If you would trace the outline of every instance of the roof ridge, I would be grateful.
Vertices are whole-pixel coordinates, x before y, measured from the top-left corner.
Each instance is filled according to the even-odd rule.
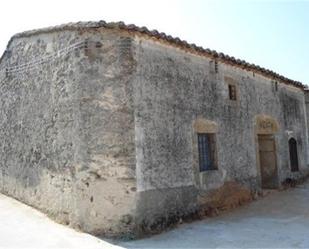
[[[224,63],[239,67],[245,70],[250,71],[258,72],[266,77],[271,78],[275,80],[281,81],[286,84],[290,84],[303,89],[307,86],[300,82],[285,77],[273,71],[245,61],[225,54],[208,48],[204,48],[193,43],[188,43],[188,42],[177,37],[173,37],[162,32],[155,30],[150,30],[145,27],[139,27],[133,24],[126,24],[122,21],[118,22],[106,22],[103,20],[95,22],[92,21],[88,22],[80,22],[70,23],[38,29],[31,30],[18,33],[13,36],[10,40],[7,46],[8,47],[14,38],[26,37],[41,33],[47,33],[51,32],[71,29],[74,30],[89,28],[101,28],[116,29],[125,30],[129,32],[133,32],[146,35],[169,43],[172,45],[188,49],[194,52],[207,56]],[[0,59],[0,63],[1,62],[6,50]]]

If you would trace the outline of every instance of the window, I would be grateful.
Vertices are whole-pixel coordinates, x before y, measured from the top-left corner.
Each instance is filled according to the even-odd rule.
[[[232,100],[237,100],[237,98],[236,85],[229,84],[228,86],[229,94],[229,99]]]
[[[215,135],[214,133],[198,133],[198,144],[199,162],[199,166],[200,172],[206,171],[209,170],[215,170],[217,169],[216,156]]]
[[[276,92],[277,90],[278,92],[278,84],[277,80],[274,84],[275,88],[274,86]]]
[[[297,144],[297,142],[294,138],[290,138],[289,141],[289,147],[290,159],[290,163],[291,171],[294,172],[299,171],[298,162]]]

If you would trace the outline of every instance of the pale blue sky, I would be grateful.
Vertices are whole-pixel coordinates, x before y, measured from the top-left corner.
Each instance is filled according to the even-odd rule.
[[[156,0],[152,1],[140,0],[107,0],[92,0],[82,1],[54,0],[50,1],[34,0],[3,0],[0,4],[1,11],[0,20],[0,49],[2,54],[9,39],[14,33],[30,29],[60,24],[73,21],[105,20],[110,21],[123,21],[141,26],[146,26],[151,29],[156,29],[208,48],[216,50],[275,71],[287,77],[309,84],[309,72],[308,68],[309,50],[309,1],[243,1],[169,0]]]
[[[300,2],[294,1],[286,2],[255,1],[231,2],[219,3],[211,2],[211,4],[200,1],[201,8],[193,10],[193,6],[188,11],[197,13],[191,18],[197,23],[203,23],[190,32],[187,36],[201,44],[234,56],[273,70],[290,78],[301,81],[309,84],[309,2]],[[203,25],[205,28],[203,35],[196,35]],[[190,22],[193,27],[194,21]],[[207,9],[206,13],[202,11]]]

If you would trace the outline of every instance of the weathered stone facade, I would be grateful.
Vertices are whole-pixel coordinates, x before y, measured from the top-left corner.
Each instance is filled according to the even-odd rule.
[[[0,121],[1,191],[42,210],[61,222],[91,233],[108,235],[131,234],[159,229],[179,219],[210,208],[227,208],[236,204],[232,193],[238,194],[236,202],[248,201],[250,195],[262,189],[261,162],[258,139],[269,134],[275,145],[275,177],[272,182],[278,188],[286,178],[297,179],[308,175],[308,153],[307,96],[301,84],[250,65],[231,63],[225,57],[215,56],[198,48],[185,46],[153,36],[142,30],[138,32],[123,24],[109,25],[102,23],[81,23],[22,33],[13,37],[1,59]],[[215,135],[217,169],[200,172],[197,133],[210,133]],[[290,164],[289,141],[291,137],[296,138],[299,170],[292,173]],[[229,98],[229,85],[235,86],[235,101]]]

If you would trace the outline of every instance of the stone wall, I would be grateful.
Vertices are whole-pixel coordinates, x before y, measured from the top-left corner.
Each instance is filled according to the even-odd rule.
[[[79,89],[77,84],[73,84],[80,76],[75,64],[78,60],[78,55],[68,54],[44,64],[37,63],[33,66],[29,66],[23,70],[6,73],[1,79],[1,89],[0,94],[1,98],[0,107],[1,116],[0,131],[1,147],[0,151],[1,177],[1,191],[40,209],[44,210],[64,223],[69,223],[71,219],[70,215],[74,212],[73,175],[79,149],[78,122],[77,122],[80,111],[78,109],[78,102]],[[1,63],[1,71],[9,67],[31,63],[47,56],[78,41],[73,32],[63,32],[65,33],[46,34],[30,37],[13,39],[9,45]]]
[[[135,64],[131,54],[131,40],[113,32],[77,30],[41,33],[15,38],[10,42],[0,64],[1,71],[6,73],[1,75],[0,106],[1,117],[0,126],[0,162],[1,172],[0,176],[1,192],[5,193],[42,210],[57,220],[88,232],[110,235],[128,233],[134,225],[133,217],[136,186],[135,179],[134,120],[131,97],[130,76]]]
[[[225,183],[237,183],[246,188],[251,192],[260,191],[261,181],[259,165],[257,159],[257,149],[256,116],[261,115],[271,116],[278,124],[278,131],[274,134],[277,148],[278,184],[288,177],[297,178],[308,173],[308,141],[306,129],[306,119],[304,103],[304,94],[301,89],[276,82],[257,74],[214,61],[208,58],[190,53],[155,40],[136,36],[135,43],[137,70],[134,82],[135,129],[137,162],[137,190],[138,194],[137,211],[139,220],[149,229],[159,220],[166,219],[171,216],[182,216],[200,209],[206,203],[212,203],[210,192],[216,189],[222,189]],[[214,129],[217,150],[218,170],[199,173],[197,149],[197,129]],[[292,136],[297,139],[299,156],[300,172],[292,173],[289,164],[288,138]],[[237,93],[237,101],[229,100],[228,84],[236,85]],[[200,126],[198,120],[204,120],[205,126]]]
[[[85,52],[85,59],[80,65],[80,70],[82,74],[78,81],[81,88],[80,109],[83,127],[79,131],[84,144],[83,156],[81,168],[77,173],[76,186],[78,193],[76,202],[83,229],[92,233],[110,235],[129,234],[135,227],[134,219],[135,207],[136,181],[135,174],[134,112],[132,102],[132,93],[131,76],[136,64],[132,56],[131,43],[131,38],[124,36],[120,33],[104,31],[100,32],[95,30],[88,33],[89,41],[93,41]]]
[[[309,121],[309,92],[307,89],[305,92],[305,103],[306,113],[307,129],[307,136],[309,139],[309,125],[308,127]],[[309,162],[309,154],[307,154],[307,162]]]

